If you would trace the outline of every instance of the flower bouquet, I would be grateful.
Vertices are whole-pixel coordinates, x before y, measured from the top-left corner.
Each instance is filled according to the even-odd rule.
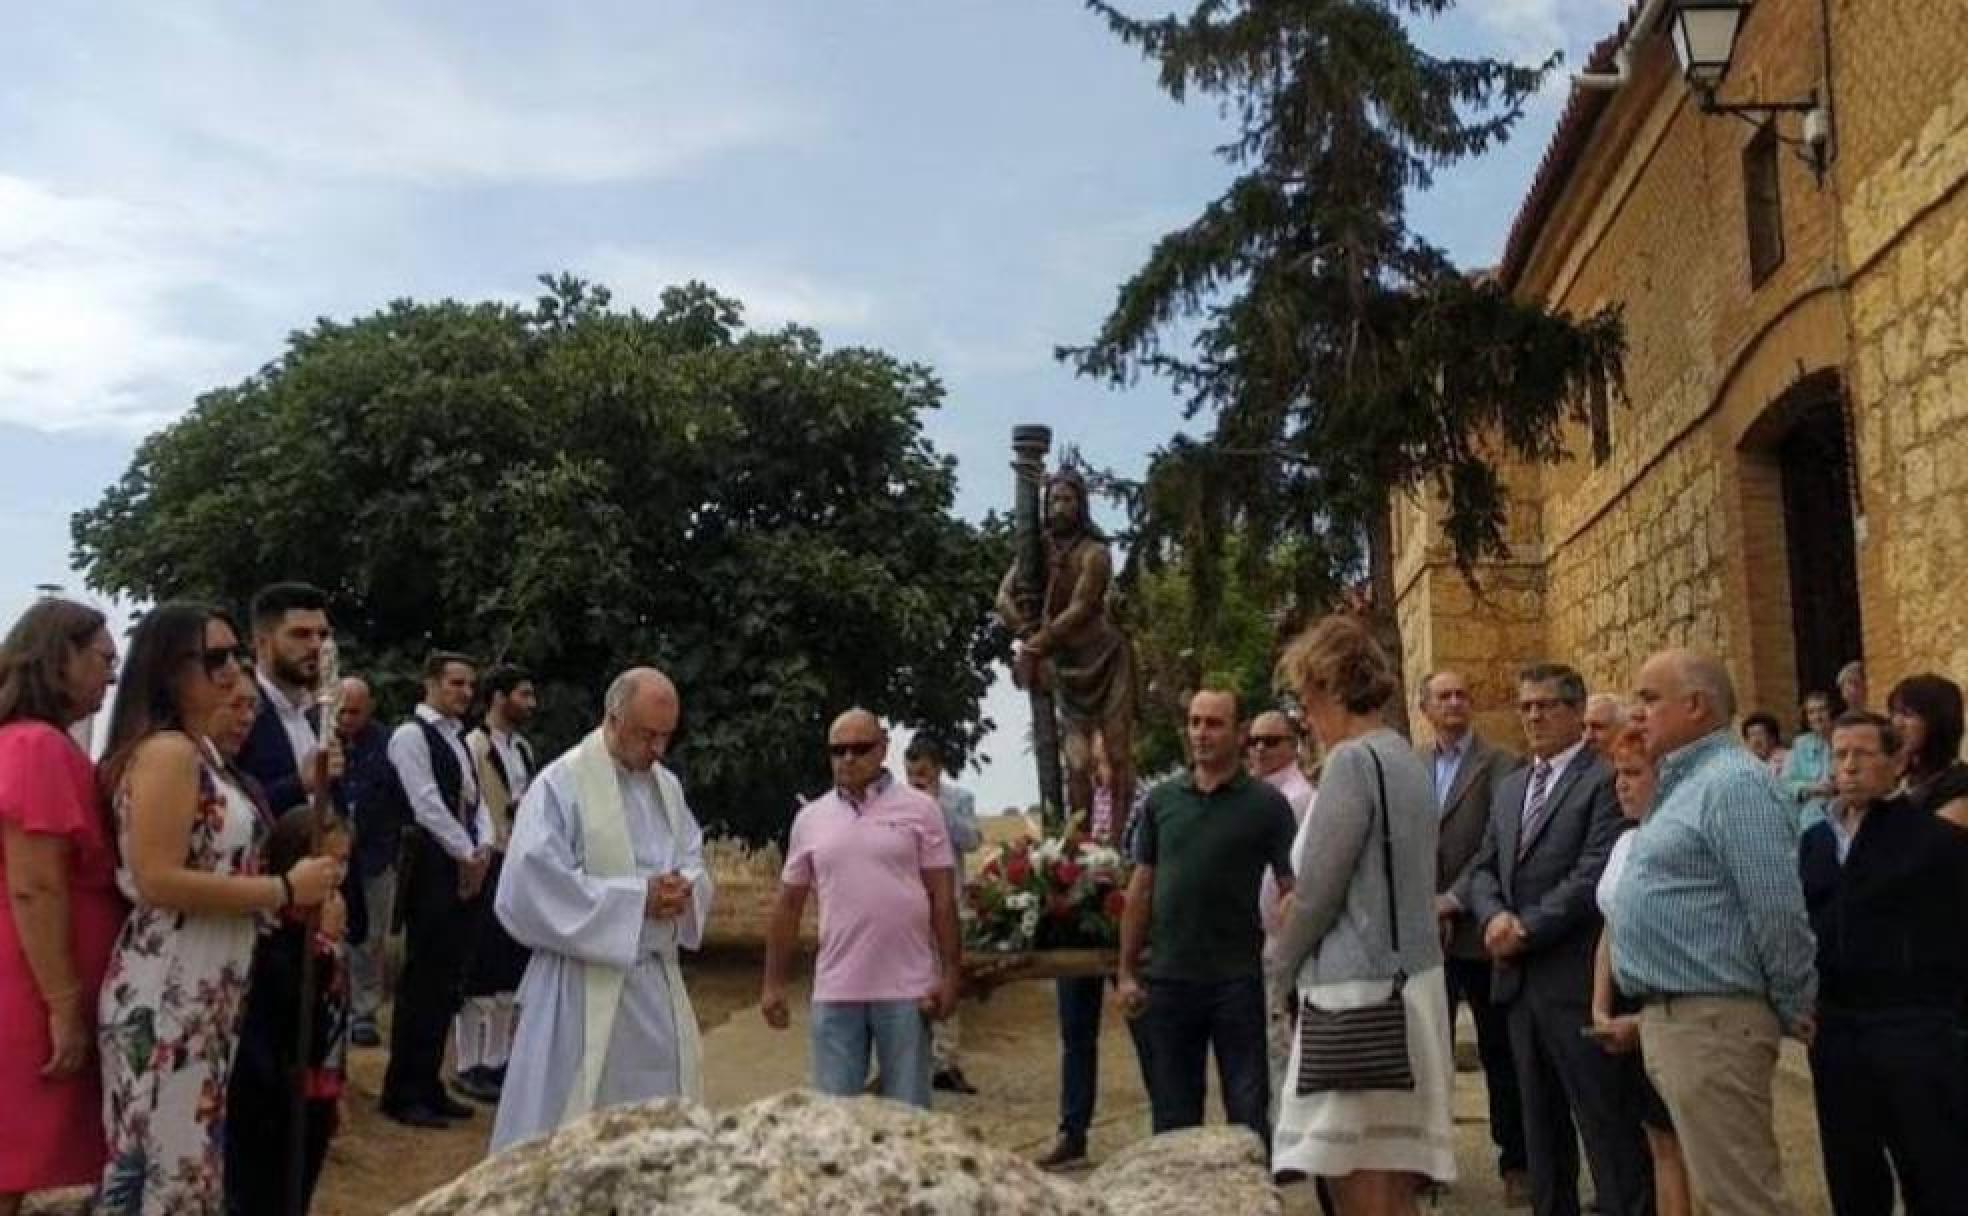
[[[1118,942],[1128,871],[1118,850],[1094,842],[1078,830],[1076,817],[1063,836],[1018,840],[993,848],[963,894],[971,914],[967,922],[966,949],[983,952],[1014,953],[1050,950],[1111,950]]]

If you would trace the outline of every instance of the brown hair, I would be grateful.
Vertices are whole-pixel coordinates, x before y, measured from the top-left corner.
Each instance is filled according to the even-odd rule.
[[[1316,689],[1341,703],[1353,714],[1367,714],[1382,707],[1396,691],[1397,679],[1385,652],[1358,617],[1334,614],[1313,623],[1288,646],[1276,667],[1275,678],[1280,684],[1295,690]]]
[[[201,661],[208,622],[218,620],[232,626],[229,615],[202,604],[175,600],[158,606],[147,612],[132,634],[112,711],[99,776],[104,791],[113,795],[137,746],[152,735],[164,730],[183,730],[185,725],[177,693],[177,677],[186,664]]]
[[[1647,751],[1645,732],[1640,726],[1630,724],[1620,730],[1609,746],[1608,755],[1612,763],[1616,766],[1630,754],[1636,754],[1642,759],[1652,763]]]
[[[74,714],[66,686],[66,667],[107,624],[104,615],[95,609],[66,599],[46,598],[36,601],[20,616],[0,646],[0,725],[20,720],[38,720],[66,730]]]

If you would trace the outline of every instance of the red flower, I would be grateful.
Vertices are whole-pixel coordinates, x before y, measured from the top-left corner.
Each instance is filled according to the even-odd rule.
[[[1001,868],[998,859],[994,857],[982,866],[979,877],[995,879],[1001,875]]]
[[[1122,917],[1126,904],[1126,894],[1124,890],[1115,889],[1108,892],[1103,903],[1103,909],[1108,917],[1117,921]]]
[[[1052,920],[1063,921],[1070,919],[1073,913],[1072,901],[1064,895],[1055,895],[1048,899],[1047,914]]]
[[[1083,867],[1072,861],[1062,859],[1054,865],[1052,873],[1053,878],[1058,885],[1064,887],[1071,887],[1083,873]]]
[[[1032,870],[1029,860],[1020,852],[1012,855],[1007,861],[1005,867],[1005,876],[1012,885],[1021,886],[1030,878]]]

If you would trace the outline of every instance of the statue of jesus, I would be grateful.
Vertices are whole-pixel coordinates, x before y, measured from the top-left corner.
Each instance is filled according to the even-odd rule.
[[[1047,571],[1040,620],[1028,620],[1017,605],[1017,567],[1007,572],[997,593],[997,613],[1021,642],[1012,667],[1016,686],[1053,691],[1064,726],[1068,810],[1091,815],[1095,737],[1098,733],[1112,778],[1113,834],[1118,841],[1132,805],[1134,778],[1131,750],[1136,698],[1136,671],[1132,642],[1110,614],[1108,598],[1113,572],[1110,545],[1090,520],[1088,488],[1079,472],[1067,468],[1048,478],[1044,506]]]

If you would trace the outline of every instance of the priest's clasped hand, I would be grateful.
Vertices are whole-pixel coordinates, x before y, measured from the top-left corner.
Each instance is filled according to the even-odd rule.
[[[678,871],[673,871],[653,876],[648,881],[645,903],[645,918],[655,920],[667,920],[680,916],[689,908],[692,896],[692,883]]]

